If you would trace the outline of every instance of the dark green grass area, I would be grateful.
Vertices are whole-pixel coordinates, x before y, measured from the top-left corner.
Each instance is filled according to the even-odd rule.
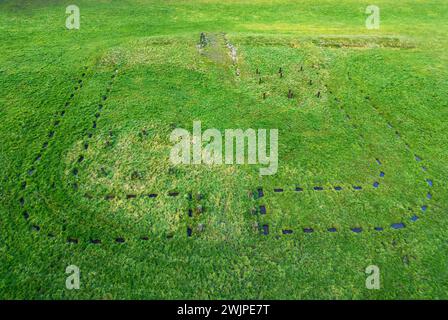
[[[0,297],[42,299],[112,298],[165,299],[347,299],[446,298],[447,278],[447,153],[446,145],[448,86],[446,26],[448,6],[442,1],[380,1],[382,29],[375,31],[365,29],[365,4],[358,1],[317,1],[232,1],[225,4],[213,1],[80,1],[81,30],[65,30],[65,3],[58,1],[7,1],[0,3],[0,38],[5,49],[0,58],[0,142],[0,227]],[[193,121],[201,121],[202,129],[279,129],[279,167],[276,175],[259,177],[260,165],[171,165],[169,135],[176,127],[192,131]],[[72,263],[81,268],[81,290],[65,290],[65,268]],[[366,266],[378,265],[381,272],[381,290],[369,290],[365,288]],[[210,41],[203,49],[197,48],[202,31]],[[226,42],[237,48],[237,61],[232,61]]]

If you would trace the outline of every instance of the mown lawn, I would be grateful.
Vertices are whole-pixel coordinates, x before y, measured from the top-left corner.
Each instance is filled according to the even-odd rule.
[[[75,1],[81,12],[81,30],[66,30],[66,1],[0,1],[0,39],[3,49],[0,58],[0,228],[0,297],[6,299],[383,299],[448,298],[447,196],[448,62],[448,4],[444,1],[375,1],[382,11],[380,30],[365,29],[365,2],[320,0],[294,1]],[[259,177],[260,165],[171,165],[169,134],[176,128],[192,129],[193,121],[201,121],[202,129],[279,129],[279,167],[276,175]],[[74,264],[81,269],[81,289],[67,291],[65,267]],[[367,290],[365,268],[377,264],[381,273],[381,290]],[[205,48],[198,50],[201,31],[211,41]],[[232,61],[226,43],[237,48],[237,63]]]

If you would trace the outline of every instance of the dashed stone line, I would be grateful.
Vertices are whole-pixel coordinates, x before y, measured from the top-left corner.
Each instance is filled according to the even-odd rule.
[[[368,101],[371,107],[378,115],[382,120],[386,122],[389,129],[393,130],[398,140],[402,142],[407,150],[412,154],[416,163],[418,163],[422,171],[426,174],[428,174],[428,170],[426,166],[420,165],[423,160],[411,147],[409,143],[405,140],[401,134],[391,123],[387,118],[372,102],[369,96],[365,96],[365,100]],[[428,209],[427,201],[432,199],[432,194],[431,190],[428,190],[425,196],[424,204],[420,208],[422,212],[426,212]],[[425,177],[425,181],[427,182],[429,188],[433,188],[433,182],[431,178]],[[420,218],[416,215],[410,218],[414,222]]]
[[[252,210],[252,213],[255,214],[266,215],[267,211],[265,205],[260,205],[257,210]],[[256,200],[264,197],[264,192],[262,187],[258,187],[256,194]],[[263,224],[261,227],[262,235],[269,235],[269,225]],[[394,223],[390,226],[395,229],[399,229],[404,227],[404,223]],[[356,233],[359,233],[363,231],[363,228],[359,227],[351,227],[350,230]],[[288,235],[293,233],[293,229],[283,229],[281,234]],[[313,233],[315,229],[311,228],[303,228],[303,233]],[[321,191],[325,189],[322,187],[313,187],[312,190],[315,191]],[[337,232],[337,228],[331,227],[326,230],[329,232]],[[338,185],[332,188],[337,191],[343,190]],[[383,163],[376,157],[376,162],[380,167]],[[382,231],[384,229],[381,227],[375,227],[374,230],[378,231]],[[353,190],[361,190],[361,187],[357,186],[353,186]],[[385,174],[382,170],[379,175],[379,176],[384,178]],[[274,192],[283,192],[283,189],[274,189]],[[303,192],[303,188],[296,188],[295,191]],[[376,189],[379,185],[379,182],[375,182],[376,187],[374,186]]]
[[[351,118],[343,107],[339,102],[339,101],[336,97],[334,98],[340,109],[345,115],[345,120],[353,127],[358,134],[360,141],[365,142],[364,136],[358,133],[357,126],[353,124]],[[322,186],[313,186],[310,190],[318,192],[326,190],[342,191],[345,188],[341,185],[333,185],[328,189],[326,189]],[[257,210],[251,210],[254,214],[258,213],[262,215],[266,215],[266,206],[261,204]],[[266,235],[269,233],[269,225],[261,225],[263,235]],[[359,185],[355,185],[351,184],[351,189],[357,191],[363,190],[363,186]],[[257,195],[259,199],[264,195],[262,186],[257,189]],[[282,188],[273,188],[274,193],[282,193],[286,191]],[[294,189],[295,192],[302,192],[306,190],[300,186],[296,186]],[[372,184],[373,188],[379,188],[380,184],[378,180],[375,180]],[[294,232],[290,229],[286,229],[281,232],[284,234],[291,234]],[[280,67],[278,71],[279,77],[283,79],[283,69]],[[310,233],[314,231],[314,228],[305,228],[304,231],[306,233]],[[352,231],[358,233],[362,231],[362,228],[351,228]],[[293,93],[291,89],[288,92],[288,98],[293,98]],[[380,170],[379,177],[382,178],[385,176],[385,172]],[[328,232],[337,232],[336,228],[328,228]],[[378,157],[375,160],[380,167],[382,164]],[[258,68],[256,70],[256,74],[259,75],[261,74]],[[317,98],[321,97],[320,91],[318,91]],[[310,87],[313,83],[312,81],[310,78],[309,83]],[[377,226],[377,230],[384,229]],[[303,71],[303,64],[300,69],[300,71]],[[401,226],[400,224],[394,224],[394,226]],[[261,77],[259,77],[259,83],[261,83]],[[363,147],[361,143],[357,143],[362,147]],[[331,90],[329,93],[332,94]],[[265,95],[262,97],[265,98]]]
[[[84,137],[84,142],[83,147],[86,151],[89,147],[89,142],[93,137],[98,125],[97,122],[100,117],[107,100],[117,77],[119,69],[115,68],[111,76],[111,80],[109,81],[104,94],[102,94],[97,105],[97,110],[94,115],[91,124],[91,128],[87,132]],[[75,178],[75,182],[72,183],[72,186],[75,191],[79,188],[78,182],[79,174],[79,167],[85,159],[85,155],[81,153],[78,157],[75,165],[72,171],[73,175]],[[75,237],[67,237],[67,243],[72,244],[79,244],[79,238]],[[96,239],[91,238],[89,242],[92,244],[101,244],[103,240],[95,238]],[[125,238],[121,237],[114,238],[116,243],[125,243]],[[109,195],[105,197],[108,201],[114,198],[114,195]],[[112,136],[112,132],[109,132],[109,135]],[[84,195],[88,198],[91,196]]]
[[[308,190],[311,191],[334,191],[353,190],[358,191],[365,190],[365,186],[359,185],[349,184],[352,186],[348,188],[344,187],[342,183],[338,185],[333,185],[328,188],[321,186],[313,186],[308,189],[301,187],[297,186],[293,189],[275,188],[273,190],[274,193],[295,192],[303,192]],[[257,190],[258,198],[260,198],[264,195],[263,188],[259,187]],[[379,188],[380,184],[377,179],[372,183],[372,187],[375,189]],[[385,171],[380,171],[377,177],[383,178],[385,175]],[[378,164],[381,165],[381,162],[376,158]]]
[[[281,188],[274,188],[273,191],[275,193],[294,192],[298,193],[308,191],[334,191],[353,190],[358,191],[365,190],[367,186],[363,185],[357,185],[351,184],[350,188],[343,185],[345,184],[340,184],[338,185],[334,185],[329,187],[319,186],[315,186],[308,188],[310,189],[299,186],[296,186],[296,187],[292,189],[286,188],[287,189]],[[375,180],[371,185],[374,189],[375,189],[379,188],[380,184],[381,183]],[[386,175],[385,174],[382,170],[379,174],[379,177],[383,177]]]
[[[95,118],[92,123],[92,128],[94,131],[97,127],[97,119],[101,116],[101,112],[104,108],[105,102],[108,98],[107,94],[111,92],[112,87],[118,74],[118,69],[115,69],[111,81],[106,89],[106,94],[102,95],[99,103],[98,104],[98,110],[94,116]],[[140,198],[156,198],[161,194],[155,193],[144,193],[142,194],[126,194],[125,199],[130,200]],[[67,243],[75,244],[79,244],[79,239],[75,237],[68,237]],[[106,200],[111,200],[118,199],[117,195],[110,194],[103,197]],[[180,195],[180,193],[176,191],[171,191],[166,194],[170,197],[176,197]],[[114,242],[122,244],[126,242],[125,237],[117,237]],[[73,175],[78,178],[79,176],[79,170],[78,166],[75,166],[72,171]],[[204,212],[204,208],[203,205],[198,205],[195,211],[200,214]],[[99,239],[90,239],[90,244],[101,244],[103,240]],[[77,162],[79,164],[85,160],[85,155],[79,154]],[[193,233],[191,226],[187,226],[187,236],[191,237]],[[189,206],[188,215],[191,219],[193,216],[193,210]],[[93,134],[90,130],[87,134],[87,140],[93,138]],[[203,199],[203,195],[199,193],[196,197],[197,201]],[[191,206],[192,194],[188,192],[188,199]],[[78,183],[76,182],[72,185],[75,190],[78,190]],[[138,239],[145,241],[149,239],[146,235]],[[88,149],[88,142],[85,142],[84,149]],[[87,196],[88,200],[94,197]],[[201,228],[198,228],[200,232]]]
[[[69,108],[75,96],[80,90],[84,85],[84,81],[87,75],[88,70],[88,66],[85,66],[81,76],[77,79],[74,87],[74,91],[72,91],[60,110],[56,112],[54,116],[55,118],[50,129],[47,134],[47,139],[44,141],[40,150],[36,155],[31,165],[27,170],[27,174],[32,180],[23,179],[20,184],[20,188],[24,194],[21,195],[18,201],[20,206],[23,210],[22,214],[25,220],[29,221],[30,217],[29,208],[27,208],[25,197],[26,190],[28,183],[32,181],[37,169],[37,164],[41,161],[43,156],[48,152],[48,148],[50,143],[55,137],[57,129],[61,124],[61,122]],[[41,226],[35,224],[31,226],[31,230],[38,232],[41,230]],[[51,233],[47,236],[53,236]]]
[[[98,110],[95,114],[91,129],[95,130],[97,127],[97,121],[100,116],[105,103],[108,98],[107,94],[111,91],[112,86],[118,73],[118,69],[115,69],[111,81],[106,89],[106,94],[102,95],[99,103],[98,104]],[[79,176],[79,166],[85,159],[84,154],[80,154],[76,161],[76,166],[72,169],[72,173],[77,179]],[[69,236],[66,241],[67,244],[76,244],[80,243],[80,238]],[[190,192],[188,195],[189,203],[188,214],[189,218],[193,218],[193,210],[191,207],[192,196]],[[88,140],[94,136],[90,129],[86,136],[87,138],[85,143],[84,141],[84,150],[87,150],[89,146]],[[200,214],[204,212],[204,206],[200,203],[195,209],[196,214]],[[91,238],[89,241],[90,244],[101,244],[103,240],[96,238]],[[113,240],[117,243],[121,244],[126,242],[125,237],[118,237]],[[193,229],[189,224],[186,231],[189,238],[193,235]],[[166,194],[171,197],[176,197],[180,195],[180,192],[173,191]],[[37,232],[41,231],[41,227],[38,225],[32,225],[30,229]],[[146,196],[153,199],[159,195],[156,193],[149,193],[141,196]],[[125,199],[136,199],[138,195],[132,194],[127,194]],[[21,207],[25,207],[25,197],[20,197],[19,202]],[[74,93],[71,93],[69,99],[65,104],[65,108],[70,105],[70,100],[74,98]],[[41,160],[43,154],[41,151],[36,158],[35,162]],[[48,135],[50,139],[54,137],[55,131],[51,130]],[[195,199],[199,201],[203,199],[203,194],[198,194]],[[115,195],[106,195],[105,199],[110,200],[114,199]],[[75,90],[77,90],[83,85],[81,80],[79,80]],[[150,239],[147,236],[139,237],[139,240],[145,241]],[[78,190],[78,183],[74,182],[72,186],[74,190]],[[65,110],[62,110],[59,114],[60,118],[65,115]],[[24,211],[24,216],[27,220],[29,216],[28,211]],[[48,147],[49,142],[47,140],[44,144],[44,150]],[[201,223],[198,227],[199,232],[203,230],[203,226]],[[26,182],[22,182],[22,188],[26,189]],[[60,125],[60,120],[56,120],[55,125]],[[49,233],[48,236],[53,237],[53,233]],[[167,238],[171,238],[173,236],[167,236]],[[85,73],[81,76],[84,77]],[[30,173],[34,173],[34,169],[33,171]]]
[[[419,163],[423,160],[417,153],[413,152],[409,144],[402,137],[400,133],[372,103],[371,106],[386,123],[389,129],[394,130],[396,137],[404,143],[407,150],[408,150],[413,154],[415,162]],[[402,222],[398,222],[394,223],[391,223],[390,228],[395,229],[402,229],[406,227],[406,224]],[[262,234],[265,235],[269,235],[269,226],[265,223],[261,228]],[[360,233],[365,230],[361,227],[350,227],[349,230],[355,233]],[[294,230],[288,229],[283,229],[281,234],[287,235],[292,234]],[[262,204],[259,208],[259,214],[266,214],[266,207]],[[426,178],[425,180],[427,183],[429,188],[433,188],[433,183],[432,179]],[[314,228],[303,228],[303,233],[314,233]],[[340,109],[346,114],[346,119],[350,121],[351,117],[347,113],[344,108],[340,105]],[[432,194],[430,190],[426,194],[425,201],[432,199]],[[428,209],[428,205],[424,204],[420,208],[422,212],[426,212]],[[412,223],[416,221],[420,218],[414,214],[410,219]],[[374,231],[381,232],[385,228],[378,226],[373,228]],[[258,196],[263,196],[263,192],[261,188],[257,188]],[[327,229],[327,232],[337,232],[336,228],[332,227]],[[426,173],[428,172],[427,166],[421,166],[422,171]],[[314,187],[313,190],[318,191],[323,190],[323,187]],[[380,177],[384,177],[385,173],[381,170]],[[274,192],[282,192],[282,189],[274,190]],[[376,159],[377,163],[381,165],[380,159]],[[370,101],[370,99],[367,95],[366,100]],[[375,181],[374,186],[379,184]],[[364,138],[361,134],[360,136],[364,141]],[[339,103],[337,98],[334,99]]]
[[[188,210],[188,217],[191,221],[194,217],[194,213],[195,211],[196,215],[201,215],[204,211],[204,207],[202,203],[203,198],[204,200],[204,195],[201,193],[195,194],[197,195],[193,198],[191,191],[188,194],[188,203],[189,201]],[[187,228],[187,237],[191,237],[193,234],[193,229],[190,223],[188,223]],[[197,232],[201,232],[205,229],[203,224],[199,224],[197,230]],[[194,211],[193,207],[195,207]]]
[[[189,205],[188,206],[188,216],[189,220],[193,219],[195,214],[198,215],[202,214],[204,211],[204,207],[202,203],[204,196],[202,193],[198,193],[194,198],[190,191],[187,195]],[[191,225],[191,223],[187,223],[186,229],[186,233],[187,237],[192,237],[196,231],[201,233],[204,229],[204,224],[199,224],[195,232]],[[67,237],[67,244],[76,244],[80,243],[79,238],[73,237]],[[104,243],[101,239],[97,238],[90,238],[88,243],[96,245]],[[126,238],[122,237],[118,237],[112,240],[116,243],[122,244],[126,242]],[[141,237],[133,238],[141,241],[145,241],[149,240],[149,236],[143,236]],[[171,239],[173,235],[167,235],[167,239]],[[176,197],[178,194],[176,192]]]
[[[387,125],[387,127],[393,131],[397,139],[403,143],[404,143],[406,149],[413,155],[414,159],[417,163],[424,161],[417,153],[413,151],[409,143],[403,138],[401,134],[391,123],[387,118],[373,103],[369,95],[365,96],[365,101],[370,105],[372,109]],[[425,180],[430,188],[434,187],[431,179],[427,178]],[[426,200],[432,200],[432,194],[429,190],[426,195]],[[421,211],[424,212],[428,209],[428,206],[425,204],[421,206]],[[421,170],[426,173],[428,172],[427,166],[420,166]],[[414,223],[419,217],[415,214],[411,219]],[[351,80],[350,74],[348,75],[350,80]]]
[[[32,170],[28,170],[28,174],[31,175],[35,172],[34,168],[34,164],[42,159],[45,150],[48,148],[50,140],[44,142],[41,152],[37,156],[33,164]],[[102,102],[98,104],[99,111],[95,115],[95,119],[92,123],[92,129],[97,129],[97,120],[103,107],[103,103],[108,99],[107,95],[103,95],[101,98]],[[78,238],[74,237],[67,237],[66,244],[77,244],[80,242]],[[75,93],[71,93],[67,101],[64,106],[66,109],[70,104],[70,100],[74,98]],[[83,85],[83,80],[79,78],[78,83],[75,87],[75,91],[79,90]],[[31,226],[31,230],[37,232],[41,231],[41,227],[35,224]],[[90,239],[89,243],[94,244],[100,244],[103,242],[99,239]],[[22,197],[18,200],[21,207],[25,208],[25,199],[26,198]],[[83,154],[80,154],[77,160],[77,164],[83,162],[85,158]],[[55,134],[55,130],[50,130],[48,134],[49,139],[53,138]],[[120,243],[124,243],[125,239],[121,237],[115,238],[115,242]],[[75,176],[78,176],[79,170],[76,166],[72,171]],[[29,218],[29,213],[26,209],[23,214],[26,220],[30,219]],[[62,110],[57,115],[62,118],[66,113],[66,110]],[[118,71],[117,68],[112,76],[112,80],[114,80]],[[89,139],[93,137],[93,133],[90,132],[86,135]],[[22,189],[26,189],[26,182],[21,182]],[[79,189],[77,183],[73,183],[73,187],[75,190]],[[54,124],[56,126],[60,125],[60,121],[61,120],[57,119]],[[105,90],[108,94],[111,90],[111,85]],[[87,141],[84,145],[84,149],[88,149],[88,144]],[[48,233],[48,237],[54,237],[53,233]],[[82,78],[86,77],[86,72],[84,72],[81,77]],[[148,240],[148,237],[142,237],[141,240]],[[112,85],[113,81],[109,84]],[[87,70],[87,66],[85,69]]]
[[[118,70],[119,69],[115,68],[111,76],[111,80],[109,81],[104,94],[102,94],[97,105],[97,110],[95,111],[93,119],[91,123],[91,127],[84,136],[83,141],[84,139],[83,148],[85,150],[89,149],[89,140],[93,138],[93,134],[97,128],[97,122],[100,117],[107,99],[108,99],[108,95],[111,91],[114,83],[118,74]],[[77,181],[79,177],[79,167],[85,159],[85,155],[83,153],[79,153],[76,163],[72,171],[72,173],[76,181],[72,183],[73,190],[78,190],[79,186]],[[110,136],[113,133],[109,132]]]
[[[358,132],[357,126],[352,123],[351,118],[347,113],[345,109],[339,104],[339,100],[335,97],[335,100],[339,105],[340,110],[345,114],[346,119],[355,130],[355,132]],[[329,188],[337,191],[341,191],[345,188],[340,185],[335,185]],[[321,186],[315,186],[311,189],[314,191],[322,191],[326,189]],[[358,185],[352,185],[352,190],[362,190],[364,186]],[[278,73],[280,78],[283,78],[284,71],[282,67],[279,67]],[[256,73],[259,77],[259,83],[261,83],[262,79],[260,75],[261,73],[259,68],[256,68]],[[380,184],[376,179],[372,184],[373,188],[378,188]],[[275,188],[273,192],[279,193],[284,192],[284,188]],[[299,192],[304,191],[304,188],[300,187],[301,186],[296,186],[294,191]],[[294,95],[291,89],[289,89],[288,94],[288,98],[292,99]],[[358,133],[359,137],[361,141],[365,141],[363,135]],[[384,177],[385,174],[382,170],[379,175],[380,177]],[[319,99],[321,96],[320,89],[316,95]],[[381,165],[381,160],[375,159],[378,164]],[[304,70],[303,66],[302,64],[299,71],[301,72]],[[310,78],[309,85],[314,84]],[[263,93],[263,99],[265,99],[265,93]],[[325,85],[324,83],[324,87],[328,87]],[[331,90],[329,93],[332,94]],[[363,147],[360,143],[358,144]],[[318,75],[318,71],[316,74]]]
[[[142,193],[135,194],[137,193],[131,193],[119,196],[115,194],[108,194],[104,196],[96,197],[86,194],[83,196],[90,200],[105,200],[109,201],[118,200],[130,200],[147,199],[145,198],[153,199],[161,196],[174,197],[182,196],[182,193],[175,191],[169,191],[171,192],[161,193],[150,193],[146,192]]]
[[[393,229],[401,229],[406,227],[406,224],[402,222],[394,222],[396,223],[391,223],[390,227]],[[262,227],[262,235],[269,235],[269,226],[265,223]],[[349,230],[355,233],[360,233],[365,230],[361,227],[350,227]],[[259,206],[259,211],[254,213],[259,213],[262,215],[266,215],[266,209],[265,205]],[[293,229],[283,229],[281,234],[288,235],[293,233]],[[303,228],[303,233],[313,233],[315,230],[312,228]],[[380,232],[384,230],[384,228],[380,226],[377,226],[372,229],[375,231]],[[419,218],[416,214],[409,218],[413,222],[417,221]],[[338,230],[333,227],[327,228],[327,232],[337,232]],[[426,204],[421,207],[421,212],[426,212],[428,208]],[[426,194],[427,199],[432,199],[432,195],[429,191],[427,195]],[[432,180],[428,179],[427,180],[428,185],[432,187]]]

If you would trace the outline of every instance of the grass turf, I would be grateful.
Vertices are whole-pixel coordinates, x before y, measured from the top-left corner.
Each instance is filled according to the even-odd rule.
[[[446,264],[446,173],[447,57],[446,22],[448,6],[442,1],[380,1],[382,27],[378,32],[364,29],[365,4],[358,1],[316,1],[232,1],[224,4],[212,1],[78,1],[81,12],[81,30],[69,31],[64,28],[66,3],[58,1],[5,1],[0,4],[1,39],[5,49],[0,59],[1,105],[1,232],[0,297],[5,298],[180,298],[362,299],[389,298],[446,298],[447,277]],[[202,121],[202,128],[279,128],[279,169],[276,175],[259,178],[257,166],[173,166],[168,162],[171,129],[181,127],[191,130],[194,119]],[[65,290],[65,266],[74,264],[81,268],[81,290]],[[373,263],[381,269],[381,290],[366,290],[364,269]],[[214,41],[200,55],[197,45],[201,31]],[[233,64],[225,44],[227,40],[238,49],[238,63]]]

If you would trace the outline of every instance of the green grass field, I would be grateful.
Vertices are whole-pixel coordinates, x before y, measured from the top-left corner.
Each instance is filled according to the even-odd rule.
[[[144,0],[8,1],[0,1],[0,123],[0,299],[448,299],[448,282],[448,147],[448,3],[444,1],[378,0],[373,3],[351,0],[257,1],[158,1]],[[259,177],[260,165],[174,165],[169,162],[170,134],[174,128],[191,129],[197,119],[203,128],[279,129],[279,166],[276,175]],[[82,13],[80,30],[67,30],[65,7],[75,3]],[[381,8],[380,30],[367,30],[365,8],[372,3]],[[81,269],[81,289],[66,290],[66,266],[74,264]],[[371,264],[381,268],[381,289],[367,290],[365,268]],[[232,61],[227,42],[237,48],[237,62]],[[202,31],[210,42],[199,51],[198,46]]]

